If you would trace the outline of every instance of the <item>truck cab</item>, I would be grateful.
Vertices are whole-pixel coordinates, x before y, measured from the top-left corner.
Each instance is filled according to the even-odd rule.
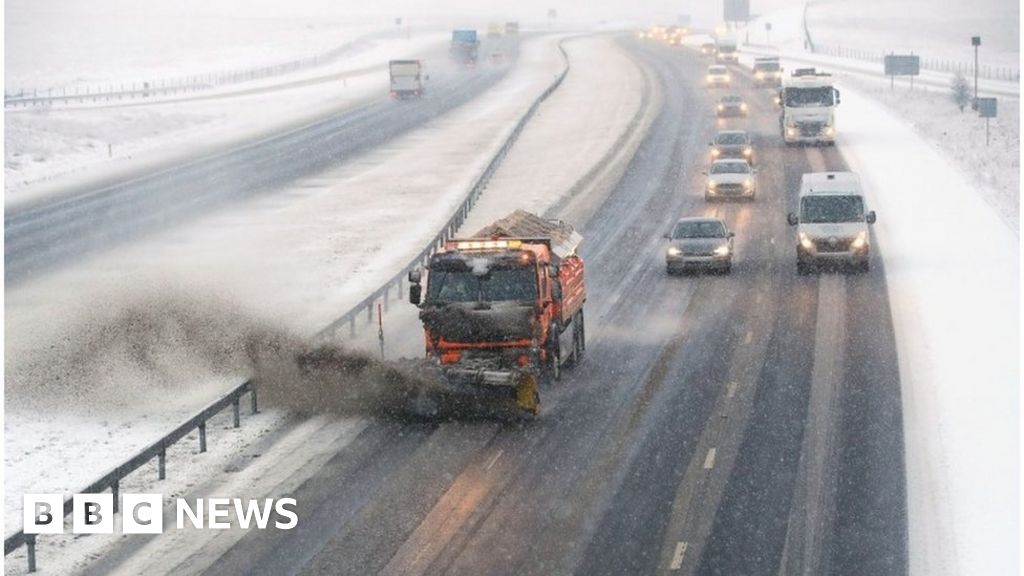
[[[716,52],[715,54],[716,62],[724,64],[729,63],[737,63],[739,58],[738,47],[738,43],[735,37],[729,35],[720,37],[716,39]]]
[[[875,212],[867,210],[859,178],[855,173],[849,172],[805,173],[801,180],[798,213],[788,213],[788,224],[797,227],[798,242],[796,248],[798,273],[807,273],[813,265],[822,263],[849,264],[862,271],[868,271],[870,264],[870,235],[868,227],[876,221]]]
[[[836,136],[836,128],[834,111],[840,100],[839,91],[835,88],[831,74],[817,72],[814,68],[795,70],[790,77],[785,78],[779,93],[779,102],[782,109],[780,117],[780,130],[784,140],[787,145],[804,143],[834,145]]]
[[[754,80],[755,86],[762,87],[777,87],[781,85],[782,81],[782,69],[778,57],[765,57],[763,58],[755,58],[753,69]]]
[[[424,81],[426,77],[423,73],[422,63],[418,60],[390,60],[389,64],[390,86],[390,94],[393,99],[420,98],[424,92]]]

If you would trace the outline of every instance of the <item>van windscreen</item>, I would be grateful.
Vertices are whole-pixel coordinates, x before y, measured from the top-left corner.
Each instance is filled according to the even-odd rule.
[[[821,196],[808,196],[803,198],[801,202],[801,221],[807,223],[838,223],[859,222],[864,220],[864,210],[862,197],[854,195],[825,195]]]

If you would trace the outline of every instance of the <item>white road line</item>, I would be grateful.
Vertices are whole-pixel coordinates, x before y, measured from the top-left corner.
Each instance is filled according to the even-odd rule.
[[[748,331],[745,335],[743,343],[744,345],[748,345],[752,342],[753,333],[752,331]]]
[[[713,468],[715,460],[716,454],[716,448],[713,447],[708,450],[705,460],[703,464],[703,469],[708,470]]]
[[[497,461],[503,454],[503,448],[494,455],[485,467],[485,471],[490,470]]]
[[[681,568],[683,560],[688,545],[686,541],[681,541],[677,544],[670,566],[670,570],[678,570]]]
[[[738,386],[736,382],[729,382],[727,386],[727,398],[733,398],[735,394],[737,387]]]

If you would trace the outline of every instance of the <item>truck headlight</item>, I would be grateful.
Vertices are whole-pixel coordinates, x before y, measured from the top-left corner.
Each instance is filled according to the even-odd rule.
[[[810,239],[805,233],[801,232],[799,235],[799,239],[801,246],[808,250],[814,249],[814,244]]]
[[[854,250],[859,250],[864,248],[867,244],[867,232],[861,231],[852,243],[851,246]]]
[[[714,250],[714,254],[721,257],[728,256],[730,252],[730,249],[728,245],[722,245]]]
[[[667,253],[670,256],[678,256],[682,254],[682,251],[678,248],[674,246],[668,248]]]

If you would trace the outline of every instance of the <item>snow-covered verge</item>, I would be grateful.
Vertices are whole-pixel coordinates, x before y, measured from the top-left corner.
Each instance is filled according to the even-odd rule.
[[[230,376],[241,376],[253,346],[273,344],[268,335],[311,334],[363,298],[413,257],[445,222],[521,116],[564,66],[557,37],[543,37],[523,43],[517,67],[494,87],[467,104],[332,171],[299,181],[294,187],[123,248],[104,253],[6,291],[5,316],[6,427],[5,494],[8,533],[19,524],[20,495],[85,485],[131,454],[131,449],[151,442],[227,390]],[[73,476],[46,474],[46,464],[60,460]]]
[[[880,216],[873,233],[883,255],[897,340],[903,397],[908,493],[911,573],[916,575],[971,574],[1014,574],[1018,572],[1020,483],[1019,397],[1019,237],[973,190],[975,183],[900,117],[856,90],[846,90],[843,95],[844,128],[838,145],[853,170],[861,174],[870,202]]]
[[[302,71],[274,80],[248,82],[232,88],[235,92],[214,91],[157,104],[106,105],[71,108],[22,108],[5,110],[5,194],[7,204],[57,192],[85,181],[97,181],[147,169],[281,131],[386,95],[388,79],[385,64],[391,58],[440,56],[445,36],[430,32],[405,38],[367,41],[361,51],[315,71]]]

